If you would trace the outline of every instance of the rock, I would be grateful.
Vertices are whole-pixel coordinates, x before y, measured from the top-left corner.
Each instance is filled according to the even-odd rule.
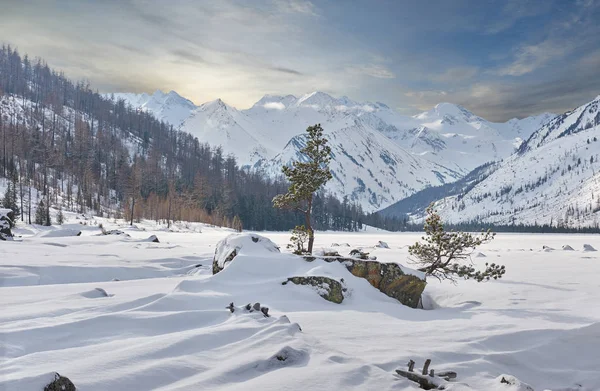
[[[4,209],[0,208],[0,240],[4,241],[13,239],[13,235],[11,229],[14,225],[14,212],[10,209]]]
[[[258,302],[254,304],[252,308],[252,309],[256,311],[260,311],[261,306],[260,303],[258,303]]]
[[[480,252],[478,252],[475,256],[475,257],[480,258],[487,257],[484,253]]]
[[[369,257],[369,253],[364,252],[358,249],[352,249],[349,254],[353,257],[356,258],[367,260]]]
[[[322,256],[340,256],[339,252],[334,249],[331,249],[323,248],[314,252],[315,255]]]
[[[225,268],[238,254],[243,253],[258,255],[270,253],[280,253],[279,247],[268,238],[256,234],[240,233],[233,233],[217,243],[215,254],[213,261],[213,274],[217,274]]]
[[[285,285],[289,282],[292,282],[297,285],[309,285],[316,288],[319,295],[328,301],[339,304],[344,300],[343,292],[343,288],[341,283],[328,277],[316,276],[301,276],[297,277],[287,278],[289,279],[281,284]]]
[[[102,235],[117,235],[126,237],[130,237],[130,235],[120,230],[114,229],[116,230],[104,231],[103,231]]]
[[[156,235],[151,235],[146,241],[155,243],[159,243],[159,240]]]
[[[341,262],[354,276],[366,279],[371,285],[390,297],[397,299],[400,303],[413,308],[417,308],[426,285],[424,277],[420,277],[422,273],[415,271],[415,275],[405,273],[400,265],[393,263],[383,263],[375,261],[344,257],[329,257],[321,259],[327,262]],[[308,261],[314,260],[314,257],[305,257],[304,259]]]
[[[588,252],[593,251],[597,251],[594,247],[589,244],[585,244],[583,245],[584,251]]]
[[[380,248],[382,248],[389,249],[389,245],[385,242],[381,241],[377,241],[379,242],[375,245],[375,247]]]
[[[544,245],[543,248],[544,251],[549,252],[554,250],[554,249],[548,246]]]
[[[62,376],[56,372],[54,380],[44,387],[44,391],[76,391],[76,387],[71,381],[71,380],[66,377]]]
[[[574,249],[569,245],[564,245],[563,247],[562,245],[562,250],[567,251],[574,251]]]
[[[533,387],[521,381],[512,375],[508,375],[504,374],[497,377],[496,381],[505,386],[506,389],[512,391],[534,391]]]

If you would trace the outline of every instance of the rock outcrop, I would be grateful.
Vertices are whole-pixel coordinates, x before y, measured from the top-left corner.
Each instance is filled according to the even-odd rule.
[[[219,242],[216,247],[215,255],[213,261],[213,274],[217,274],[222,270],[241,252],[245,252],[254,255],[258,255],[268,253],[279,253],[280,251],[278,246],[268,238],[256,234],[236,233],[228,236]]]
[[[12,240],[13,236],[11,229],[14,224],[14,212],[9,209],[0,209],[0,240]]]
[[[388,296],[396,299],[403,304],[413,308],[417,308],[419,304],[422,292],[424,291],[426,284],[424,277],[421,277],[421,273],[415,271],[415,275],[405,273],[401,267],[395,263],[383,263],[375,261],[344,257],[318,257],[327,262],[339,262],[345,265],[346,267],[354,276],[366,279],[370,284]],[[318,258],[307,256],[305,260],[311,262]]]
[[[289,281],[297,285],[308,285],[316,288],[318,294],[326,300],[338,304],[342,303],[344,297],[343,293],[345,289],[340,282],[330,278],[322,276],[300,276],[296,277],[292,277],[282,283],[282,285],[286,285]]]
[[[44,391],[76,391],[76,388],[72,381],[66,377],[60,375],[56,372],[54,380],[44,387]]]

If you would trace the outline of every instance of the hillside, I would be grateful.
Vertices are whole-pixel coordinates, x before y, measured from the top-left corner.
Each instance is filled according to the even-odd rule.
[[[600,96],[588,103],[555,118],[538,130],[519,148],[518,152],[506,159],[485,179],[466,192],[439,200],[436,205],[444,218],[451,222],[479,221],[496,224],[548,224],[571,227],[586,226],[598,226],[600,219]]]
[[[191,134],[177,130],[173,126],[154,117],[156,107],[164,107],[163,118],[173,119],[173,111],[166,110],[192,104],[173,93],[157,95],[145,102],[145,109],[132,108],[122,99],[113,99],[96,93],[87,83],[70,81],[63,73],[56,72],[39,58],[33,62],[9,47],[1,47],[0,55],[0,177],[8,178],[12,188],[11,203],[23,210],[22,219],[27,215],[27,222],[32,222],[38,198],[50,216],[50,209],[61,209],[119,217],[125,215],[130,220],[147,219],[169,221],[175,220],[198,221],[230,227],[266,230],[289,230],[302,221],[297,213],[273,209],[271,198],[287,190],[287,184],[279,178],[266,178],[262,175],[239,167],[234,157],[225,155],[221,149],[201,142]],[[320,219],[315,222],[318,229],[359,229],[366,216],[355,203],[342,203],[333,196],[321,193],[314,200],[321,213]]]

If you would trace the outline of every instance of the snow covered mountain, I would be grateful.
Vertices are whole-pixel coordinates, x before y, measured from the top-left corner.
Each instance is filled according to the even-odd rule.
[[[575,227],[597,225],[600,219],[600,95],[595,100],[572,111],[556,117],[538,130],[523,144],[515,154],[506,159],[485,179],[465,193],[443,199],[437,202],[438,209],[444,218],[452,222],[480,221],[489,223],[508,224],[549,224]]]
[[[431,110],[412,117],[399,114],[382,103],[357,102],[345,97],[337,98],[323,92],[315,92],[298,97],[292,96],[266,95],[247,110],[238,110],[219,99],[196,107],[192,103],[173,92],[165,94],[158,91],[153,95],[119,94],[115,96],[153,112],[160,118],[212,145],[220,145],[225,153],[236,156],[240,164],[262,169],[272,175],[280,175],[280,167],[296,157],[303,144],[302,133],[309,126],[320,122],[332,143],[334,180],[328,184],[328,190],[340,197],[346,196],[362,205],[365,210],[372,211],[385,207],[424,188],[451,182],[462,177],[476,167],[493,160],[501,160],[514,152],[528,136],[554,115],[548,114],[498,124],[487,121],[454,104],[442,103]]]
[[[196,107],[192,101],[182,97],[174,91],[167,93],[157,90],[151,95],[144,93],[140,94],[126,93],[120,93],[108,94],[117,99],[123,99],[134,107],[138,107],[150,112],[158,119],[178,127],[185,119],[189,117],[191,113]]]

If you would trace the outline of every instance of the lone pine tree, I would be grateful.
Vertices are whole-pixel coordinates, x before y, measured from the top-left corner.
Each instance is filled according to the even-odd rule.
[[[488,229],[477,236],[470,233],[457,231],[446,231],[439,216],[431,204],[427,209],[427,215],[424,226],[425,235],[423,243],[418,242],[408,248],[409,253],[420,266],[419,270],[440,280],[447,279],[455,282],[455,277],[461,277],[465,279],[474,279],[478,282],[501,278],[505,271],[505,266],[485,263],[486,268],[482,271],[477,271],[469,260],[473,251],[482,244],[490,242],[496,235]]]
[[[303,157],[301,160],[293,162],[291,166],[284,166],[282,170],[287,179],[290,183],[287,193],[278,195],[273,198],[273,203],[276,208],[289,209],[297,210],[303,213],[305,217],[305,228],[308,234],[308,253],[312,253],[314,241],[314,232],[311,221],[311,215],[314,195],[332,176],[329,168],[331,149],[327,144],[328,140],[323,135],[323,129],[320,124],[316,124],[307,128],[307,142],[305,147],[300,150]]]

